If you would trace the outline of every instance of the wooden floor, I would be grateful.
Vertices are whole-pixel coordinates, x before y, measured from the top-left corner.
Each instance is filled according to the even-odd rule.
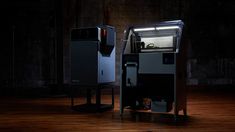
[[[27,98],[5,97],[0,97],[0,131],[3,132],[7,131],[12,132],[59,132],[100,131],[104,132],[113,131],[136,131],[140,132],[171,131],[193,131],[198,132],[203,131],[225,131],[230,132],[235,131],[235,96],[234,90],[213,90],[191,90],[188,95],[188,119],[186,120],[181,119],[177,122],[175,122],[171,113],[143,113],[135,114],[127,110],[124,112],[123,119],[119,115],[119,94],[115,94],[115,106],[114,110],[98,113],[87,113],[70,110],[70,100],[66,97],[59,97]],[[103,96],[104,103],[110,103],[111,101],[110,95]],[[77,98],[76,103],[80,102],[85,102],[84,98]]]

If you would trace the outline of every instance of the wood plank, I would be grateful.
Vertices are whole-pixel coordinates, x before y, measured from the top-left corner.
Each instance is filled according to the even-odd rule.
[[[74,111],[70,109],[70,99],[66,97],[30,98],[2,97],[0,99],[0,132],[28,131],[32,132],[43,131],[58,131],[62,132],[75,131],[126,131],[143,131],[147,132],[158,131],[206,131],[235,131],[235,114],[234,91],[230,92],[218,91],[207,91],[190,91],[188,97],[188,120],[179,120],[178,122],[174,122],[173,117],[171,113],[141,113],[135,114],[127,110],[124,111],[123,119],[119,115],[119,94],[115,94],[115,108],[112,110],[100,113],[87,113]],[[102,96],[103,103],[110,103],[111,101],[110,94]],[[85,103],[85,98],[76,98],[76,103]]]

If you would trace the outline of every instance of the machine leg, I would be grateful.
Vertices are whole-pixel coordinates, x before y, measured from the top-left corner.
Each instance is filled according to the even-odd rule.
[[[91,104],[91,89],[89,87],[87,90],[87,104]]]
[[[97,86],[99,87],[96,89],[96,102],[97,108],[98,110],[101,104],[101,90],[100,92],[101,86]]]
[[[179,113],[178,109],[175,108],[174,111],[174,120],[177,121],[178,117],[178,113]]]
[[[121,107],[120,111],[120,115],[122,118],[123,113],[123,109]]]
[[[112,86],[112,106],[114,109],[114,88]]]
[[[123,116],[123,112],[124,110],[122,106],[122,102],[120,102],[120,116],[122,117]]]
[[[74,105],[74,91],[75,91],[71,85],[70,87],[70,91],[71,103],[71,107],[75,106]]]
[[[186,118],[187,114],[187,109],[185,109],[187,108],[183,109],[183,113]]]
[[[71,100],[71,107],[75,106],[74,105],[74,97],[72,95]]]

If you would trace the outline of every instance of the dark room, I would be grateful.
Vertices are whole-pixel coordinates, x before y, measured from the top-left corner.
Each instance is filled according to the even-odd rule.
[[[36,132],[40,131],[47,132],[89,132],[98,131],[107,132],[111,131],[146,132],[169,131],[175,132],[182,131],[211,131],[228,132],[235,131],[235,56],[234,45],[235,39],[233,32],[235,28],[235,0],[215,0],[211,1],[201,0],[5,0],[0,3],[1,27],[1,42],[0,55],[1,59],[0,80],[0,132]]]

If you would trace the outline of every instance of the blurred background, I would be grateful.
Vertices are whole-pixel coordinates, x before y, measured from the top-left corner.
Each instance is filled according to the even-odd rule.
[[[202,86],[234,86],[235,82],[235,53],[233,47],[235,39],[233,32],[235,28],[235,1],[229,0],[214,0],[212,1],[198,0],[114,0],[21,0],[5,0],[0,3],[1,25],[1,40],[0,57],[1,61],[0,72],[0,95],[38,94],[48,94],[66,93],[70,79],[70,35],[72,28],[85,27],[91,27],[99,25],[110,25],[115,27],[117,32],[116,49],[116,81],[113,86],[119,86],[120,59],[122,47],[122,42],[124,30],[130,26],[135,25],[153,24],[161,21],[170,20],[181,20],[185,23],[182,43],[187,65],[185,69],[187,78],[187,85],[199,87]]]

